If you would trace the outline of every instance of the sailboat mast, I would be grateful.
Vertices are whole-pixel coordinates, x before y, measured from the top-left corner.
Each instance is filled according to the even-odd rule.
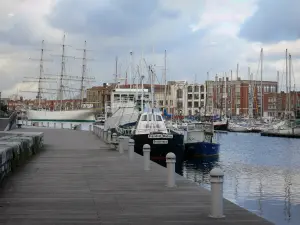
[[[167,80],[166,75],[167,77],[167,71],[166,73],[167,69],[167,54],[165,49],[164,56],[164,107],[166,110],[167,104],[166,105],[167,93]]]
[[[38,101],[38,108],[41,108],[41,83],[44,70],[43,69],[43,64],[44,48],[44,40],[42,40],[41,54],[40,59],[40,70],[38,82],[38,91],[37,95]]]
[[[223,92],[223,96],[225,99],[225,118],[227,118],[227,74],[225,71],[225,87]]]
[[[65,35],[64,33],[63,40],[62,48],[61,63],[61,69],[60,78],[59,89],[58,100],[60,100],[60,112],[62,109],[63,93],[63,82],[65,67]]]
[[[284,116],[287,117],[288,113],[287,114],[288,106],[288,99],[287,101],[288,93],[288,50],[287,48],[285,52],[286,64],[286,99],[285,112],[286,115]]]
[[[260,83],[261,89],[261,97],[260,95],[261,99],[260,98],[261,102],[261,119],[263,116],[263,48],[261,48],[261,72],[260,70],[261,74],[261,83],[260,81],[261,85]]]
[[[132,60],[133,56],[133,52],[131,50],[130,53],[130,69],[129,73],[130,71],[129,75],[130,89],[132,89],[132,83],[133,69],[133,64],[132,66],[133,62],[133,58]]]
[[[82,74],[81,78],[80,93],[80,107],[82,106],[84,95],[84,81],[86,73],[86,50],[87,52],[86,47],[86,40],[84,43],[83,55],[82,62]]]
[[[118,85],[118,58],[116,55],[115,64],[115,84]]]
[[[236,89],[237,85],[235,85],[235,115],[237,115],[237,89],[236,91],[237,87]],[[236,73],[236,80],[238,80],[239,74],[239,64],[237,64]]]
[[[292,65],[291,60],[292,62],[291,55],[290,53],[289,55],[289,104],[288,102],[289,106],[289,114],[291,117],[291,71]]]
[[[207,72],[207,81],[205,83],[205,94],[206,92],[205,97],[205,105],[204,112],[204,116],[206,116],[207,112],[207,102],[208,88],[209,76],[209,72]]]
[[[233,109],[232,111],[233,106],[232,108],[233,100],[233,92],[232,94],[233,89],[232,86],[233,88],[232,81],[233,72],[231,69],[230,73],[231,71],[230,85],[230,99],[231,97],[230,102],[230,115],[232,118],[232,113]]]
[[[279,78],[279,71],[277,71],[277,83],[276,98],[276,111],[275,118],[279,117],[278,116],[278,92]]]

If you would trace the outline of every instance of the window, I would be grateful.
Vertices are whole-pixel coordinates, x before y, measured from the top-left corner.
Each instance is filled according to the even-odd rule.
[[[204,99],[204,94],[201,94],[201,99]]]
[[[204,87],[205,86],[201,85],[200,90],[200,92],[204,92]]]
[[[147,121],[147,115],[142,115],[141,121]]]
[[[194,94],[194,99],[199,99],[199,94]]]
[[[177,98],[182,98],[183,97],[183,93],[182,89],[178,89],[177,92]]]
[[[195,92],[199,92],[199,86],[195,86],[194,89]]]
[[[192,98],[192,94],[188,94],[188,99],[191,100]]]
[[[192,91],[193,87],[192,86],[188,86],[188,92],[192,92],[193,90]]]
[[[162,106],[163,104],[163,100],[159,100],[159,105]]]
[[[156,121],[162,121],[162,117],[160,115],[156,115]]]
[[[199,107],[199,102],[194,102],[194,107],[197,108]]]
[[[188,108],[191,108],[192,106],[192,102],[188,102]]]

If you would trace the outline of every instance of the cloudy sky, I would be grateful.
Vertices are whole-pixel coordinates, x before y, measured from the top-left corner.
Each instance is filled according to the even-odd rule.
[[[154,0],[0,0],[0,89],[4,95],[9,96],[21,90],[34,90],[36,85],[28,83],[22,83],[23,77],[36,77],[39,73],[39,63],[36,59],[40,57],[41,42],[44,38],[46,47],[44,69],[46,74],[59,75],[59,56],[63,34],[66,33],[67,55],[81,58],[82,52],[76,49],[82,49],[85,39],[89,50],[88,57],[94,60],[88,61],[88,75],[96,77],[96,82],[90,85],[99,85],[103,83],[112,81],[115,68],[115,56],[119,58],[119,73],[123,77],[130,61],[130,51],[133,51],[133,62],[138,64],[143,56],[148,64],[157,64],[156,70],[158,75],[162,74],[164,59],[164,50],[167,50],[167,72],[169,80],[184,80],[202,82],[207,78],[206,72],[210,71],[210,76],[228,74],[233,70],[233,77],[236,78],[236,64],[240,65],[239,73],[242,78],[247,79],[247,68],[250,67],[256,78],[260,77],[258,69],[261,48],[264,48],[264,79],[271,80],[276,80],[276,71],[280,71],[280,80],[284,84],[283,76],[285,65],[285,51],[287,47],[293,58],[293,80],[300,82],[300,28],[298,24],[300,20],[300,0]],[[81,70],[80,59],[67,58],[66,74],[80,76]]]

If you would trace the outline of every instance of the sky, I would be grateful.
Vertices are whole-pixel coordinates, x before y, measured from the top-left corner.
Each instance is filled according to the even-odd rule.
[[[9,97],[17,94],[26,96],[31,94],[22,91],[37,91],[37,83],[22,82],[31,80],[23,77],[39,77],[39,63],[41,43],[43,39],[45,49],[44,58],[44,76],[57,76],[60,72],[60,58],[63,35],[66,34],[66,56],[66,74],[74,76],[81,76],[81,67],[82,49],[87,40],[87,75],[95,78],[95,82],[91,82],[87,85],[95,86],[107,82],[113,82],[115,71],[115,58],[118,57],[118,75],[124,79],[126,72],[130,72],[130,52],[134,53],[132,58],[133,72],[139,64],[142,74],[145,69],[146,65],[154,65],[158,80],[161,84],[164,65],[164,52],[167,51],[167,80],[186,80],[190,82],[203,82],[208,78],[213,79],[214,75],[222,76],[226,75],[230,77],[232,72],[233,79],[237,77],[236,68],[239,63],[239,76],[243,79],[248,79],[248,66],[256,79],[260,79],[260,49],[264,48],[263,67],[263,79],[276,81],[278,70],[281,87],[285,90],[285,48],[292,56],[292,85],[299,86],[300,78],[300,28],[298,24],[300,20],[300,0],[294,0],[150,0],[1,0],[0,5],[0,89],[2,96]],[[49,88],[52,84],[44,84]]]

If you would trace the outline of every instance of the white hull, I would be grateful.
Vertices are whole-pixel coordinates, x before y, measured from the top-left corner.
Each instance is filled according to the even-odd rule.
[[[37,121],[72,121],[77,122],[75,121],[82,122],[94,122],[95,120],[93,109],[83,109],[81,110],[60,111],[43,111],[31,110],[27,110],[27,114],[28,120]]]

